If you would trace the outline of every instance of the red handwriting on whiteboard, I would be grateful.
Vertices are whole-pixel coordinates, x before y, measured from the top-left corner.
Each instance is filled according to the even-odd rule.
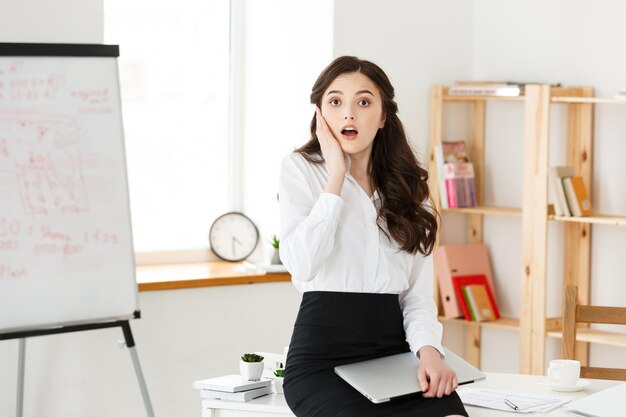
[[[20,59],[18,59],[10,62],[9,67],[9,72],[12,73],[18,73],[22,71],[24,66],[24,60]]]
[[[80,254],[83,250],[83,246],[79,244],[75,244],[45,243],[41,243],[33,245],[33,253],[36,257],[47,256],[45,255],[54,256],[62,255],[67,258],[70,255],[75,255]]]
[[[102,89],[80,90],[75,90],[70,92],[70,96],[77,99],[81,102],[85,104],[99,104],[106,103],[109,99],[109,91],[107,87]]]
[[[97,228],[90,232],[85,232],[83,235],[83,243],[93,243],[110,244],[115,245],[119,244],[119,239],[116,233],[113,232],[103,231],[99,228]]]
[[[21,226],[18,220],[5,217],[1,217],[0,220],[0,237],[15,237],[19,235],[21,230]]]
[[[23,266],[19,266],[15,267],[0,262],[0,279],[7,278],[24,278],[28,276],[28,270]]]
[[[3,98],[16,102],[32,102],[40,100],[48,100],[56,97],[59,90],[66,85],[66,80],[64,76],[57,74],[51,74],[39,76],[18,76],[11,73],[13,77],[7,77],[7,80],[3,81],[3,89],[4,91]]]
[[[79,141],[81,130],[74,118],[31,113],[0,113],[0,130],[2,137],[0,144],[0,171],[11,173],[16,180],[24,210],[31,214],[42,214],[59,211],[66,212],[82,212],[88,210],[86,187],[83,175]]]
[[[4,240],[0,239],[0,252],[18,251],[20,247],[19,245],[19,241],[15,240]]]

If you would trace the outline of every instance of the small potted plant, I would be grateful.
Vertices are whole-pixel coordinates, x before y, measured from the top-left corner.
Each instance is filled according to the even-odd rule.
[[[240,365],[240,371],[242,379],[250,381],[257,381],[261,378],[263,371],[264,365],[263,361],[264,357],[260,355],[252,353],[247,353],[241,356]]]
[[[275,389],[277,393],[284,393],[283,386],[283,382],[284,378],[285,370],[282,363],[280,363],[279,368],[274,371],[274,377],[275,375],[274,381]]]
[[[279,249],[280,240],[275,236],[277,235],[273,235],[271,242],[270,242],[273,248],[274,248],[270,264],[274,265],[278,265],[282,264],[282,262],[280,258]]]

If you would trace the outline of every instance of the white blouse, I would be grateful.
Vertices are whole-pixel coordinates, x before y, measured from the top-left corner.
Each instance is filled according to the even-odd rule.
[[[313,291],[329,291],[398,294],[404,318],[404,328],[411,350],[416,353],[423,345],[432,345],[443,355],[441,344],[442,326],[436,319],[437,311],[433,297],[432,256],[424,257],[420,254],[413,255],[401,250],[396,242],[389,239],[378,227],[376,220],[381,201],[377,192],[370,198],[349,172],[350,158],[346,155],[347,171],[340,196],[323,191],[328,179],[328,172],[325,164],[312,164],[297,153],[292,153],[283,160],[280,179],[279,197],[281,228],[280,257],[292,276],[293,283],[300,292]]]

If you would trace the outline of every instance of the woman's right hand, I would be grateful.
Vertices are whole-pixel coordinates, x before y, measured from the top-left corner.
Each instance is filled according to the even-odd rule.
[[[343,180],[346,170],[344,155],[339,142],[333,134],[331,130],[323,116],[319,107],[316,107],[316,133],[323,157],[326,163],[327,168],[329,172],[329,179],[333,178],[337,179],[341,178]]]

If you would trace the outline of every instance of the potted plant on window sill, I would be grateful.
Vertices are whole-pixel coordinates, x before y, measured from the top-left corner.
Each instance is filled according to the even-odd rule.
[[[284,378],[285,370],[282,363],[280,363],[279,368],[275,370],[274,371],[274,384],[276,392],[277,393],[284,393],[283,386],[283,382]]]
[[[260,355],[252,353],[247,353],[241,356],[240,365],[240,371],[242,379],[250,381],[256,381],[260,380],[263,372],[264,365],[263,361],[264,357]]]
[[[273,253],[270,262],[270,264],[275,265],[281,265],[282,263],[281,259],[280,258],[279,250],[280,240],[275,236],[277,235],[273,235],[271,242],[270,242],[273,248]]]

